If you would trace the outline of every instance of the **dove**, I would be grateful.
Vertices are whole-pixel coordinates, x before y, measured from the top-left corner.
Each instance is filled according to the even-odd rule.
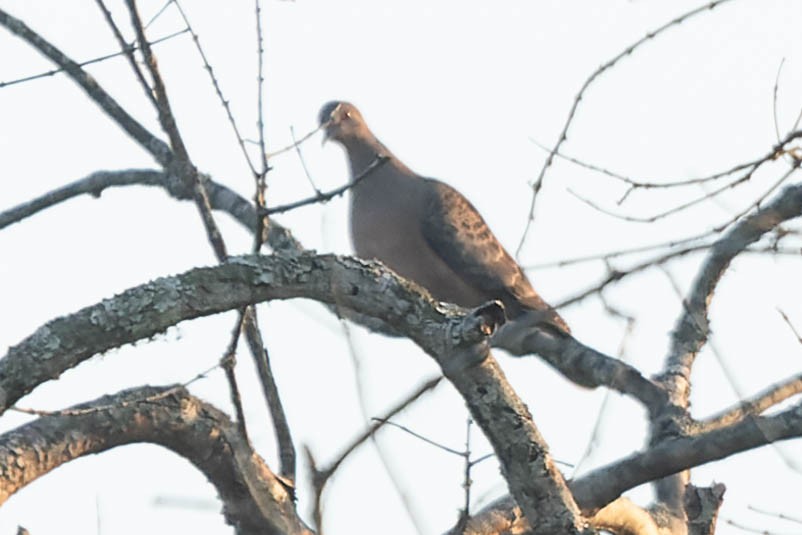
[[[347,154],[353,184],[350,190],[350,220],[351,238],[356,255],[361,258],[378,260],[402,276],[422,286],[436,299],[466,307],[476,307],[492,300],[502,301],[508,320],[524,320],[528,323],[569,335],[570,330],[563,318],[535,291],[523,270],[498,240],[475,207],[458,191],[444,182],[418,175],[391,153],[370,130],[362,115],[352,103],[334,101],[323,105],[318,117],[326,138],[341,145]],[[376,166],[378,157],[387,160]]]

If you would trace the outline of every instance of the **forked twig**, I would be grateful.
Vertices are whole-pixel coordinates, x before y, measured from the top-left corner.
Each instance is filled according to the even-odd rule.
[[[306,448],[307,455],[312,471],[312,480],[315,491],[313,514],[318,530],[321,530],[323,505],[322,497],[327,483],[348,456],[375,434],[391,418],[397,415],[407,408],[424,394],[434,389],[442,380],[443,376],[436,376],[426,381],[418,388],[404,398],[381,417],[373,419],[374,423],[359,435],[335,457],[336,458],[325,467],[319,469],[310,450]]]
[[[568,130],[576,114],[577,110],[587,88],[602,74],[610,69],[625,57],[631,54],[647,42],[670,28],[679,24],[696,15],[714,8],[732,0],[716,0],[685,13],[648,33],[602,65],[587,78],[581,87],[574,100],[565,123],[556,143],[549,154],[532,186],[533,191],[525,228],[516,251],[516,257],[520,254],[534,219],[536,200],[543,183],[547,170],[551,165],[555,156],[566,139]]]
[[[349,183],[324,193],[320,193],[308,198],[272,208],[268,208],[262,211],[262,215],[269,215],[282,213],[312,204],[326,202],[337,196],[341,195],[356,185],[363,180],[389,160],[389,157],[382,155],[378,155],[364,170]]]

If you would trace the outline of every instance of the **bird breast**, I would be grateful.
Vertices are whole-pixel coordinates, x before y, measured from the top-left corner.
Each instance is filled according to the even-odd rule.
[[[487,296],[469,286],[432,250],[422,234],[420,223],[426,202],[417,177],[403,177],[409,183],[399,184],[379,171],[351,189],[351,232],[355,253],[362,258],[379,260],[400,275],[417,283],[427,289],[438,300],[452,302],[466,307],[478,305],[488,300]]]

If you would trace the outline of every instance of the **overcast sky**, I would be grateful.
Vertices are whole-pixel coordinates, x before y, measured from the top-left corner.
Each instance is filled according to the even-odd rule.
[[[266,130],[270,151],[313,129],[320,106],[333,98],[355,102],[378,137],[412,169],[457,186],[478,208],[511,251],[523,236],[533,181],[545,159],[535,142],[554,144],[580,85],[595,69],[635,41],[700,2],[606,1],[396,2],[264,1]],[[581,159],[642,179],[677,179],[719,171],[767,153],[775,141],[774,90],[782,59],[775,107],[781,133],[791,127],[802,106],[802,1],[735,0],[664,33],[598,79],[584,97],[563,149]],[[71,201],[0,231],[0,348],[15,344],[43,323],[151,279],[215,262],[194,208],[151,188],[125,188]],[[322,463],[329,460],[374,417],[438,371],[432,361],[407,340],[390,340],[352,326],[353,353],[336,318],[319,305],[301,301],[266,305],[259,312],[297,444],[307,444]],[[154,446],[131,446],[70,463],[24,489],[0,508],[0,533],[11,533],[20,523],[37,535],[66,532],[117,534],[181,531],[228,533],[212,488],[190,464]],[[62,74],[0,88],[0,211],[97,170],[156,167],[154,162]],[[693,414],[706,415],[799,370],[800,348],[775,310],[779,307],[802,326],[799,259],[739,258],[723,281],[712,310],[714,340],[725,366],[709,350],[702,353],[694,373]],[[760,174],[744,189],[675,217],[646,225],[604,216],[575,198],[572,191],[616,212],[645,217],[702,193],[697,189],[638,193],[618,207],[624,188],[619,182],[562,161],[548,171],[534,226],[518,258],[525,267],[683,237],[715,227],[773,182],[777,171]],[[440,533],[453,524],[462,503],[461,460],[391,428],[347,462],[328,488],[325,517],[329,534],[356,533]],[[133,386],[184,381],[215,364],[225,349],[235,316],[226,314],[182,324],[153,340],[96,357],[19,401],[20,406],[55,409]],[[200,169],[250,199],[253,181],[189,36],[183,35],[155,48],[189,153]],[[252,2],[191,2],[182,2],[245,136],[256,138],[256,35]],[[725,483],[728,488],[722,518],[787,534],[800,528],[750,512],[748,506],[793,513],[799,510],[800,473],[786,463],[802,457],[798,443],[752,452],[694,471],[695,484]],[[535,358],[513,359],[500,352],[497,356],[559,460],[576,464],[584,453],[605,393],[575,388]],[[686,290],[703,257],[690,258],[630,279],[606,293],[609,302],[639,320],[626,345],[626,357],[648,374],[659,370],[680,305],[670,280]],[[78,61],[118,49],[94,2],[0,0],[0,5]],[[309,249],[348,254],[347,201],[339,199],[277,217]],[[464,443],[466,413],[459,397],[445,384],[397,421],[456,449]],[[599,441],[583,471],[641,448],[647,430],[641,410],[631,402],[613,395],[603,416]],[[581,342],[616,355],[624,335],[624,323],[608,314],[595,296],[561,312]],[[87,69],[152,132],[160,132],[155,117],[124,60],[117,58]],[[589,287],[605,276],[604,265],[594,262],[561,269],[539,267],[528,272],[537,290],[556,303]],[[297,154],[289,151],[272,159],[267,202],[276,205],[312,194]],[[253,443],[272,467],[277,460],[264,406],[246,354],[239,367]],[[301,147],[307,166],[319,189],[334,188],[348,179],[343,153],[335,144],[321,147],[319,135]],[[19,40],[0,29],[0,83],[52,69],[51,65]],[[492,459],[475,468],[473,494],[477,508],[507,491]],[[225,382],[219,370],[191,386],[192,392],[229,411]],[[248,252],[252,238],[224,214],[218,217],[230,252]],[[154,39],[183,28],[172,8],[149,28]],[[7,413],[0,422],[3,431],[30,419]],[[145,17],[159,10],[162,0],[139,2]],[[299,493],[302,512],[310,507],[304,479]],[[128,19],[116,1],[109,1],[122,27]],[[490,451],[475,428],[474,452]],[[644,505],[651,496],[647,487],[631,494]],[[742,533],[722,520],[718,533]]]

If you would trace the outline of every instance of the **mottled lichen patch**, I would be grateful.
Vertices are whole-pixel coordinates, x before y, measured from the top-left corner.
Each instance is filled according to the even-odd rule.
[[[35,331],[31,337],[31,343],[36,347],[40,349],[39,354],[46,358],[59,349],[62,344],[61,338],[50,328],[46,324]]]
[[[160,289],[161,291],[158,298],[152,302],[155,310],[160,313],[164,313],[173,308],[175,302],[179,301],[181,299],[183,291],[183,286],[179,280],[175,278],[161,279]]]

